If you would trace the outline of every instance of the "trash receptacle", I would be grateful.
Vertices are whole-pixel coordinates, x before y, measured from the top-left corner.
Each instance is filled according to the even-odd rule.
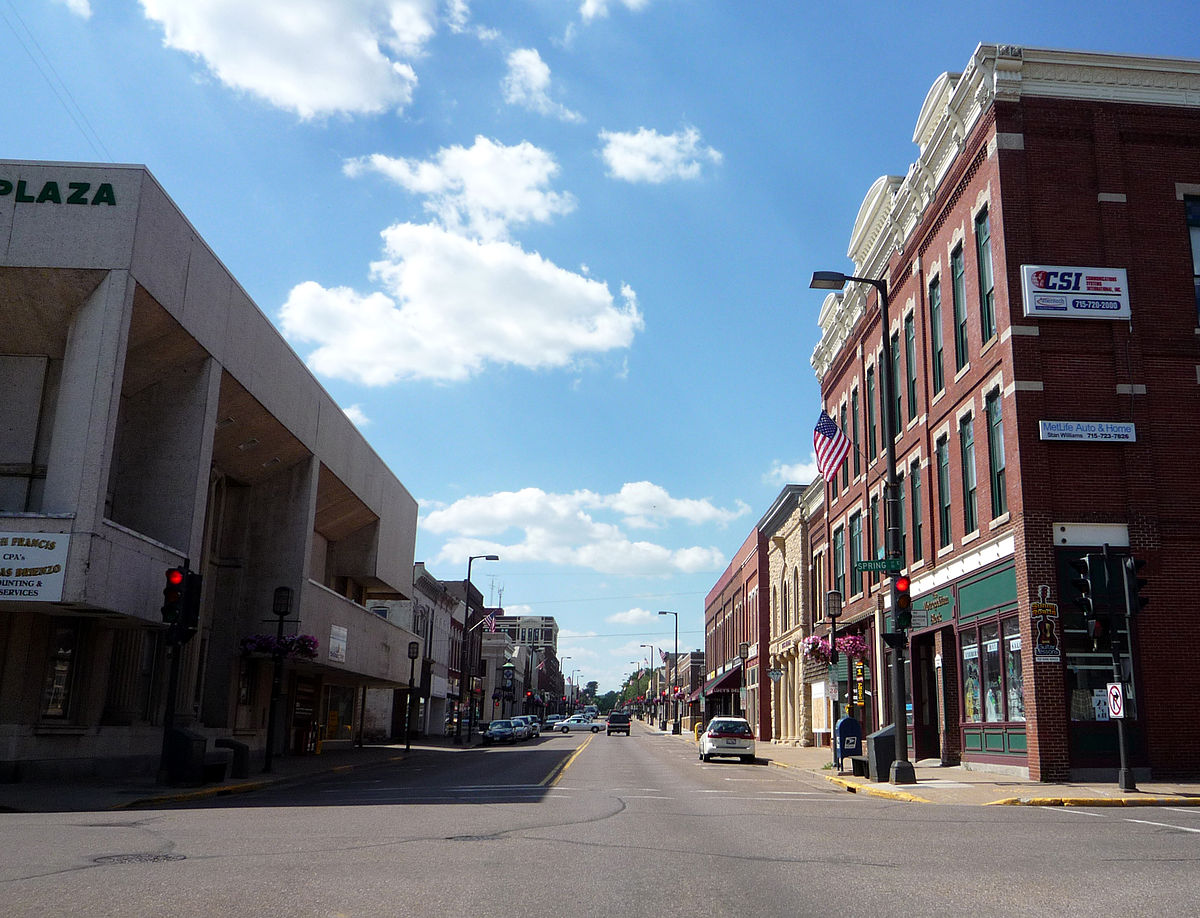
[[[890,776],[890,767],[895,758],[895,728],[893,724],[867,735],[866,740],[867,753],[869,768],[869,776],[871,780],[878,782],[887,781]]]
[[[232,749],[232,761],[230,767],[230,776],[234,778],[247,778],[249,774],[249,746],[243,742],[224,737],[214,740],[214,747]]]
[[[834,758],[835,764],[840,770],[844,759],[848,757],[861,755],[862,737],[862,730],[861,725],[854,717],[844,716],[836,722],[834,731],[835,739]]]
[[[204,775],[207,740],[204,736],[185,729],[173,729],[168,732],[165,742],[167,774],[169,784],[183,786],[201,786],[204,782]]]

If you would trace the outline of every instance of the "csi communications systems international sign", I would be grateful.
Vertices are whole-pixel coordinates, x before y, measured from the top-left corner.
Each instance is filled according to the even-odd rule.
[[[1021,265],[1021,270],[1024,316],[1043,317],[1097,319],[1131,319],[1126,269],[1035,265]]]
[[[70,535],[60,533],[0,532],[0,601],[59,602],[62,598]]]

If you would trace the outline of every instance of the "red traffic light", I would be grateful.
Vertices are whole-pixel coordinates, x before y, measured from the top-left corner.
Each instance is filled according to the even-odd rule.
[[[900,575],[895,580],[895,587],[897,592],[906,593],[910,591],[910,578],[904,575]]]
[[[184,573],[182,569],[178,568],[171,568],[166,571],[166,581],[169,586],[180,586],[184,580]]]

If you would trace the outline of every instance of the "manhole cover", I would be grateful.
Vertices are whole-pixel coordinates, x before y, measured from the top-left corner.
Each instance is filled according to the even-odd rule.
[[[94,859],[95,863],[103,865],[141,863],[155,863],[185,860],[185,855],[175,854],[159,854],[143,853],[141,854],[127,854],[103,856]]]

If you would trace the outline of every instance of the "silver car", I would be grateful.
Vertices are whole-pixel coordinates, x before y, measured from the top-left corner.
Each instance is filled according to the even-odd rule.
[[[600,729],[600,725],[585,715],[575,715],[557,723],[553,728],[565,734],[575,731],[598,733]]]
[[[528,734],[526,738],[535,738],[540,737],[540,723],[536,717],[532,715],[518,715],[511,718],[514,722],[521,722],[528,728]]]

